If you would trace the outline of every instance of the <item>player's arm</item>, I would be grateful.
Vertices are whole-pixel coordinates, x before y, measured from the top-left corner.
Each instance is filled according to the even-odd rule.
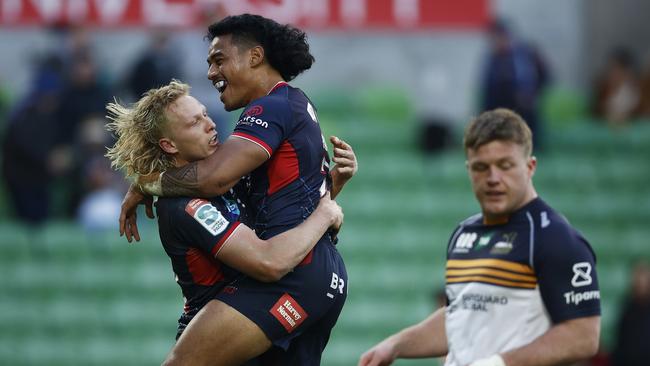
[[[547,366],[573,363],[593,356],[597,351],[599,343],[600,325],[600,316],[587,317],[568,320],[552,326],[549,330],[529,344],[502,354],[503,365],[498,363],[498,358],[494,357],[491,363],[486,360],[475,361],[471,366],[496,366],[500,365],[515,366]]]
[[[159,175],[159,181],[154,184],[143,184],[144,191],[149,194],[161,196],[187,196],[210,197],[223,194],[235,185],[239,179],[261,165],[270,158],[269,153],[259,145],[249,140],[234,137],[230,137],[221,145],[217,151],[205,159],[188,164],[180,168],[171,168]]]
[[[331,199],[329,193],[322,198],[316,210],[300,225],[266,240],[262,240],[257,237],[254,231],[244,225],[240,225],[226,241],[216,255],[220,261],[260,281],[267,282],[277,281],[299,264],[311,250],[330,226],[337,228],[342,223],[343,215],[341,208]]]
[[[390,365],[396,358],[414,358],[437,357],[447,355],[448,349],[445,327],[445,309],[444,307],[437,310],[427,318],[421,322],[405,329],[387,338],[363,354],[360,359],[358,365],[361,366],[375,366]]]
[[[358,167],[356,156],[351,146],[346,142],[335,136],[331,136],[330,140],[333,145],[333,154],[334,152],[333,161],[337,164],[329,171],[332,178],[332,182],[331,195],[334,200],[340,192],[349,179],[356,174]]]

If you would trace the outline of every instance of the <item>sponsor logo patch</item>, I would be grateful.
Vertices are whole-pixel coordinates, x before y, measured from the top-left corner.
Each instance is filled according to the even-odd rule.
[[[593,282],[590,274],[592,269],[590,262],[580,262],[574,264],[572,270],[573,268],[574,275],[571,281],[572,287],[580,287],[589,285]]]
[[[257,116],[263,113],[263,106],[259,105],[255,105],[257,106],[253,106],[246,111],[244,113],[245,116],[251,116],[249,117]]]
[[[507,254],[512,251],[514,242],[517,236],[517,232],[509,232],[511,233],[506,233],[502,235],[503,239],[494,244],[493,248],[490,250],[490,254]]]
[[[268,122],[262,120],[253,116],[244,116],[239,120],[237,124],[240,125],[244,125],[251,126],[258,125],[264,128],[268,128]]]
[[[305,310],[298,304],[296,300],[287,293],[285,293],[275,304],[269,311],[282,325],[287,331],[289,333],[296,329],[308,316]]]
[[[573,304],[577,306],[582,302],[591,300],[600,299],[600,293],[597,289],[593,291],[577,292],[572,291],[564,293],[566,304]]]
[[[455,245],[455,249],[454,247],[453,253],[468,253],[472,248],[474,243],[478,237],[477,233],[462,233],[457,239]]]
[[[185,206],[185,211],[204,227],[209,232],[214,236],[215,236],[223,232],[227,227],[229,223],[223,216],[209,201],[202,199],[193,199]]]

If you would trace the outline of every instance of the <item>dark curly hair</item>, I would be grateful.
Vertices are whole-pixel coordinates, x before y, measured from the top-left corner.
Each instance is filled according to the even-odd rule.
[[[206,38],[211,41],[216,37],[224,35],[231,35],[233,43],[252,47],[259,44],[264,50],[265,57],[270,65],[281,74],[284,80],[290,81],[304,71],[309,69],[315,61],[314,57],[310,54],[306,34],[302,31],[289,25],[282,25],[270,19],[258,15],[246,14],[229,16],[209,26]]]

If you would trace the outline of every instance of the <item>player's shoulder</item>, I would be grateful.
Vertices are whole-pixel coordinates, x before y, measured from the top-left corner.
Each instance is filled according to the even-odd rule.
[[[464,219],[457,224],[457,229],[462,228],[473,227],[471,226],[481,225],[483,221],[483,214],[481,213],[476,213]]]
[[[535,246],[544,249],[563,252],[567,250],[582,250],[586,249],[593,253],[590,244],[578,230],[571,225],[567,218],[553,208],[544,201],[539,198],[527,209],[527,214],[532,223]]]

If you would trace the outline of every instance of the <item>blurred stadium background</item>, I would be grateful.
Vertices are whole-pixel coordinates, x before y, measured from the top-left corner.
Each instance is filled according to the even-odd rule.
[[[649,1],[527,0],[311,0],[239,1],[217,0],[0,0],[0,135],[4,144],[10,144],[12,117],[33,90],[50,84],[36,81],[41,60],[64,51],[79,31],[90,49],[100,83],[122,100],[134,100],[127,77],[154,34],[167,33],[171,50],[166,54],[178,64],[176,77],[189,82],[215,118],[224,138],[237,116],[224,113],[205,75],[205,44],[202,39],[203,26],[214,16],[252,11],[306,28],[317,64],[294,83],[304,89],[319,108],[319,118],[325,135],[337,135],[354,145],[361,169],[338,199],[347,214],[339,248],[347,262],[349,277],[349,299],[323,359],[323,365],[353,365],[364,350],[388,335],[427,316],[436,306],[434,294],[444,286],[445,244],[455,223],[478,210],[465,172],[461,141],[463,125],[480,110],[482,68],[488,46],[485,28],[493,19],[506,18],[514,34],[533,43],[544,57],[552,77],[540,100],[544,142],[535,179],[539,194],[562,213],[590,240],[597,254],[603,306],[602,351],[611,353],[617,338],[616,323],[629,287],[631,268],[637,262],[650,259],[650,121],[647,115],[632,115],[612,123],[591,113],[594,80],[604,67],[610,50],[623,46],[637,58],[639,72],[650,72],[650,24],[643,18],[650,13]],[[0,365],[158,365],[171,347],[183,302],[167,258],[161,249],[154,220],[140,219],[143,241],[135,246],[118,237],[115,210],[124,187],[105,177],[97,186],[62,174],[76,161],[87,157],[76,139],[70,141],[66,157],[48,155],[45,160],[59,168],[41,176],[48,189],[45,220],[36,224],[18,216],[5,177],[0,184]],[[80,127],[53,117],[27,132],[27,141],[37,150],[43,134],[60,132],[78,137]],[[81,192],[80,203],[94,193],[88,186],[110,190],[86,211],[70,210],[70,198]],[[444,141],[425,140],[431,124],[448,135]],[[399,361],[395,365],[432,365],[435,361]],[[86,24],[67,31],[69,24]],[[48,154],[65,154],[53,148]]]

